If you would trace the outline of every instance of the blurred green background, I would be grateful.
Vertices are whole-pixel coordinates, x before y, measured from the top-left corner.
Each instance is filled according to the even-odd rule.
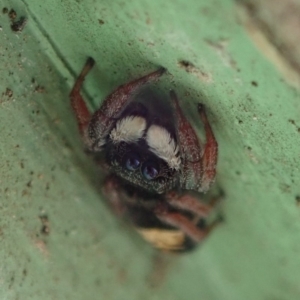
[[[130,1],[58,0],[47,1],[29,0],[2,0],[0,18],[0,117],[1,123],[0,172],[0,299],[138,299],[269,300],[300,299],[300,189],[299,185],[300,129],[299,64],[300,56],[300,1],[245,1],[215,0]],[[170,255],[157,252],[136,235],[125,223],[115,217],[101,198],[101,172],[84,153],[68,97],[71,88],[88,55],[96,59],[96,65],[85,83],[85,96],[91,108],[97,108],[106,95],[119,85],[144,74],[163,64],[171,73],[160,80],[159,87],[165,90],[176,89],[185,112],[202,134],[194,104],[200,101],[206,105],[209,117],[218,141],[220,152],[216,185],[225,191],[225,199],[221,207],[225,220],[195,252],[183,255]],[[11,31],[11,18],[4,8],[17,12],[16,20],[23,16],[28,20],[22,32]]]

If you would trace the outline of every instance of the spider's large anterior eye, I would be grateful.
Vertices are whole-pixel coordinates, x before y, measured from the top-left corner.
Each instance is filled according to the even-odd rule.
[[[148,180],[153,180],[158,174],[159,173],[158,168],[157,166],[151,163],[147,163],[143,165],[142,172],[144,177]]]
[[[137,169],[140,165],[141,164],[140,159],[137,155],[131,154],[132,155],[128,156],[125,163],[126,167],[129,171],[133,171]]]

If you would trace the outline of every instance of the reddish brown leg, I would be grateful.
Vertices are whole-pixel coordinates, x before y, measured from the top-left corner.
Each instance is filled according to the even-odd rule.
[[[79,128],[81,135],[83,135],[86,129],[91,117],[90,113],[80,93],[81,87],[85,78],[88,73],[92,68],[93,67],[95,62],[92,58],[88,58],[81,72],[76,81],[70,94],[71,104],[76,116]]]
[[[219,222],[219,220],[217,220],[207,227],[203,229],[198,228],[196,225],[187,218],[186,217],[179,213],[175,213],[167,211],[163,211],[159,208],[155,212],[158,219],[159,219],[163,222],[175,227],[181,230],[189,237],[196,242],[199,242],[205,238],[215,227]]]
[[[101,107],[94,114],[90,123],[89,130],[89,139],[90,139],[87,143],[90,149],[96,151],[100,151],[103,144],[103,141],[113,125],[116,119],[126,104],[132,99],[132,95],[137,91],[143,86],[149,83],[156,81],[167,69],[161,68],[145,76],[128,83],[124,85],[119,86],[116,90],[105,99]]]
[[[198,182],[202,176],[201,153],[201,146],[197,136],[194,130],[190,124],[185,117],[182,111],[178,102],[178,99],[174,91],[171,91],[170,94],[172,100],[174,104],[177,122],[178,130],[178,137],[180,142],[182,157],[183,158],[182,165],[182,174],[180,184],[182,188],[192,190],[196,190]]]
[[[121,196],[120,188],[118,180],[116,180],[116,178],[112,176],[108,176],[105,181],[103,187],[103,193],[108,200],[110,205],[115,213],[119,216],[124,215],[126,212],[126,207],[122,201]]]
[[[204,151],[203,155],[201,159],[203,168],[202,181],[201,185],[202,191],[207,191],[210,185],[213,181],[215,177],[216,172],[216,168],[218,153],[218,145],[213,133],[205,112],[204,106],[201,104],[198,105],[198,109],[202,122],[204,123],[206,135],[206,142]]]
[[[146,84],[156,81],[167,69],[161,67],[157,70],[142,77],[120,86],[111,94],[106,98],[101,107],[96,113],[100,112],[109,118],[114,118],[119,115],[120,112],[126,104],[131,98],[132,94],[134,93]]]
[[[199,140],[194,130],[183,114],[178,102],[178,99],[174,91],[171,91],[170,95],[174,103],[176,115],[178,122],[179,139],[183,155],[183,163],[181,184],[182,188],[203,192],[207,191],[215,176],[215,170],[217,159],[218,146],[206,116],[205,110],[203,105],[199,104],[198,109],[202,122],[204,123],[206,135],[206,143],[203,151]]]
[[[201,146],[198,138],[193,128],[187,120],[183,113],[179,104],[177,96],[174,91],[171,91],[170,94],[172,101],[173,99],[178,126],[178,133],[181,147],[186,159],[190,162],[196,163],[200,161],[201,157]]]
[[[199,217],[206,218],[210,213],[215,206],[217,202],[215,198],[207,204],[203,203],[200,202],[197,198],[193,196],[188,194],[180,195],[173,191],[168,193],[167,192],[166,198],[168,202],[172,207],[181,209],[182,210],[193,213]]]

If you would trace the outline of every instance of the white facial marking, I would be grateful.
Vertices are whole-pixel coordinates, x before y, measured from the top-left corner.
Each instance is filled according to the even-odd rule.
[[[170,167],[177,170],[180,168],[180,163],[181,163],[179,155],[179,149],[175,141],[171,136],[169,132],[164,128],[160,126],[156,125],[151,125],[147,132],[146,140],[151,151],[156,155],[167,162]]]
[[[110,135],[110,139],[115,143],[122,142],[120,141],[131,142],[137,142],[143,135],[144,131],[146,127],[146,121],[143,117],[135,116],[127,116],[117,122],[115,128],[111,131]]]

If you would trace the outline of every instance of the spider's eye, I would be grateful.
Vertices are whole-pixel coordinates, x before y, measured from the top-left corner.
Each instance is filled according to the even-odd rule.
[[[151,163],[145,163],[147,164],[143,165],[142,172],[144,177],[148,180],[153,180],[158,174],[159,173],[158,168],[157,166]]]
[[[129,171],[133,171],[137,169],[140,165],[141,164],[140,159],[137,155],[131,154],[131,155],[127,157],[125,165],[126,165],[126,167]]]

